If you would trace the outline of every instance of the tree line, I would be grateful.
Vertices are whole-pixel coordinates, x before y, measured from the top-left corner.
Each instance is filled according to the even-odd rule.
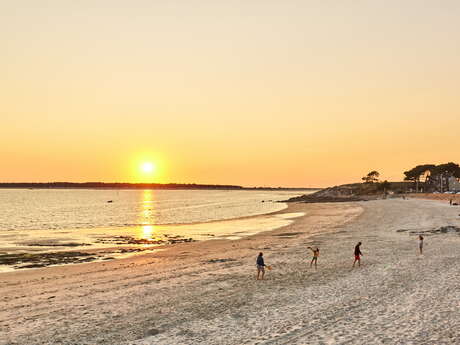
[[[440,175],[451,176],[458,178],[460,178],[460,166],[456,163],[451,162],[437,165],[433,164],[427,164],[419,165],[409,170],[404,172],[405,177],[404,180],[408,181],[419,182],[421,177],[429,175],[434,176]]]
[[[459,164],[452,162],[441,164],[426,164],[418,165],[404,172],[404,181],[414,182],[416,191],[418,191],[420,182],[423,182],[424,190],[428,190],[435,191],[433,190],[443,191],[445,186],[447,186],[447,180],[451,177],[460,178],[460,168]],[[379,181],[380,175],[378,171],[374,170],[362,177],[362,181],[366,184],[373,185],[379,190],[385,190],[395,186],[395,183],[392,184],[387,181]],[[421,181],[422,177],[425,180]]]

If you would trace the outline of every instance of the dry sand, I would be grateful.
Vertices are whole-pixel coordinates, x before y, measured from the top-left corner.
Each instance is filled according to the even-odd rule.
[[[433,200],[437,200],[441,202],[445,202],[449,203],[449,200],[452,200],[454,202],[460,203],[460,194],[456,194],[432,193],[412,193],[410,194],[406,194],[407,197],[412,198],[426,199]]]
[[[436,201],[388,199],[368,202],[332,204],[291,204],[285,212],[306,212],[305,216],[286,227],[234,241],[220,240],[176,245],[157,253],[103,263],[99,262],[0,274],[0,344],[144,345],[165,344],[460,344],[460,270],[458,266],[460,255],[460,237],[453,227],[446,233],[431,231],[447,225],[460,226],[460,209]],[[255,281],[255,258],[260,249],[264,252],[266,263],[274,266],[263,281]],[[310,244],[321,248],[318,271],[309,268],[310,253],[305,249]],[[362,241],[363,266],[352,270],[353,248],[357,241]],[[420,231],[426,234],[424,256],[419,255],[416,234]]]

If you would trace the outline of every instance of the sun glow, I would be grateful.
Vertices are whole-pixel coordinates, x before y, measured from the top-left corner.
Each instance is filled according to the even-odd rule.
[[[155,170],[155,165],[151,162],[143,162],[141,166],[141,170],[143,173],[150,174],[154,172]]]
[[[138,152],[137,154],[133,154],[131,160],[129,167],[130,170],[131,182],[136,183],[165,183],[164,179],[165,177],[165,159],[161,155],[157,153],[143,152]]]

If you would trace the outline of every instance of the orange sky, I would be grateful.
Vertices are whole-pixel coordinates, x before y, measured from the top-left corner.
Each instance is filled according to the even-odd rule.
[[[379,170],[383,179],[401,180],[403,171],[422,163],[459,162],[460,99],[458,93],[460,82],[460,1],[274,1],[191,0],[183,1],[24,1],[0,2],[0,84],[2,129],[0,139],[0,181],[79,181],[169,182],[285,186],[325,186],[357,181],[370,170]],[[156,175],[150,177],[140,173],[139,166],[144,161],[154,161],[157,166]]]

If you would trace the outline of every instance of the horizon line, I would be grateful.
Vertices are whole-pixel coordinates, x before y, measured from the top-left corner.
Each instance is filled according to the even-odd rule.
[[[150,186],[151,187],[163,187],[171,189],[179,189],[183,188],[190,189],[268,189],[311,190],[324,189],[320,187],[287,187],[279,186],[275,187],[271,186],[244,186],[228,184],[216,184],[194,183],[177,183],[173,182],[169,183],[154,183],[138,182],[134,183],[130,182],[76,182],[54,181],[52,182],[0,182],[0,188],[38,188],[42,187],[49,188],[64,188],[68,187],[73,188],[111,188],[115,187],[120,189],[139,188]]]

